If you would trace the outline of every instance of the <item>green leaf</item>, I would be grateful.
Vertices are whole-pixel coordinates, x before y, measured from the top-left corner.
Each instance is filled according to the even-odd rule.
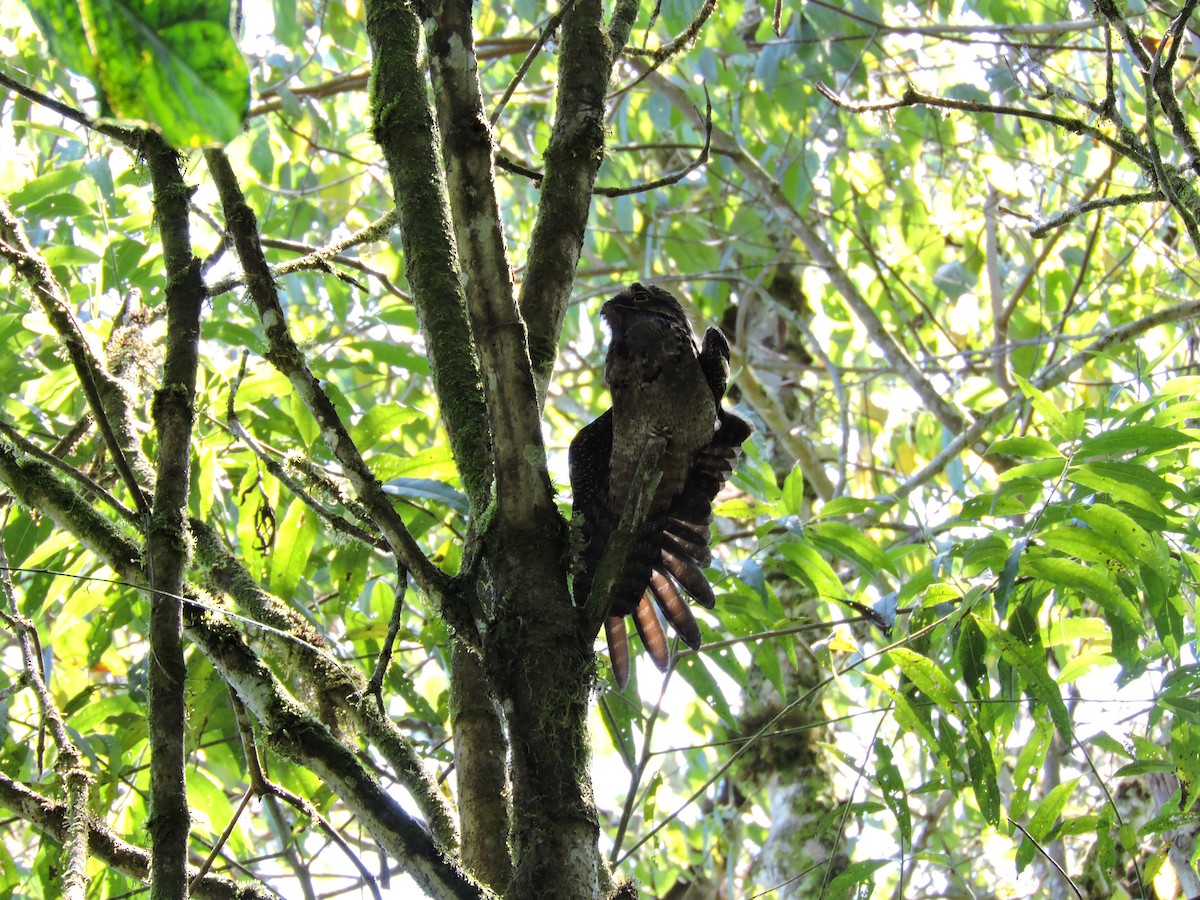
[[[633,727],[638,710],[634,703],[620,693],[612,689],[601,692],[598,704],[602,722],[609,737],[629,772],[635,771],[637,761],[637,749],[634,738]]]
[[[1183,799],[1180,811],[1186,813],[1194,807],[1200,795],[1200,729],[1192,716],[1176,716],[1170,732],[1170,749],[1172,758],[1175,764],[1175,773],[1179,780]]]
[[[1200,691],[1200,664],[1193,663],[1179,666],[1164,677],[1160,690],[1161,695],[1170,696],[1184,696]]]
[[[1027,554],[1023,557],[1021,569],[1024,573],[1044,580],[1055,586],[1078,591],[1098,603],[1106,613],[1111,626],[1117,620],[1133,626],[1140,622],[1140,613],[1134,603],[1115,585],[1106,572],[1070,560],[1053,557],[1038,557]]]
[[[469,513],[470,505],[466,496],[453,487],[443,482],[431,479],[411,478],[392,478],[383,485],[385,493],[394,496],[402,497],[420,502],[431,500],[442,504],[464,515]]]
[[[270,558],[270,586],[272,591],[286,600],[291,599],[304,573],[319,531],[317,515],[298,499],[292,501],[279,528]]]
[[[717,681],[708,670],[702,654],[688,654],[678,661],[676,671],[694,690],[699,700],[710,707],[730,725],[735,724],[736,719]]]
[[[1069,434],[1066,421],[1057,404],[1047,395],[1018,373],[1012,372],[1012,378],[1047,424],[1059,435],[1065,439],[1072,439],[1077,435]]]
[[[927,719],[917,715],[906,695],[882,678],[869,672],[865,672],[861,675],[867,682],[873,685],[885,695],[893,704],[893,714],[897,722],[905,731],[916,735],[931,749],[937,746],[936,738],[929,726]]]
[[[1129,455],[1137,457],[1160,452],[1196,442],[1196,438],[1173,428],[1164,428],[1146,425],[1127,425],[1110,430],[1081,442],[1075,454],[1075,459],[1084,460],[1095,458],[1105,459]]]
[[[1061,458],[1062,455],[1057,446],[1045,439],[1034,435],[1028,435],[1019,437],[995,440],[987,449],[984,455],[1001,455],[1017,457],[1038,459]]]
[[[896,647],[889,650],[887,655],[915,685],[927,695],[940,707],[948,713],[964,720],[969,717],[962,700],[951,679],[935,661],[906,647]]]
[[[1127,572],[1137,564],[1121,546],[1090,530],[1076,525],[1068,525],[1041,532],[1037,539],[1046,547],[1057,551],[1064,556],[1071,557],[1086,563],[1095,563],[1113,569],[1123,568]]]
[[[873,745],[875,758],[875,780],[886,804],[896,818],[900,834],[901,851],[911,846],[912,836],[912,825],[907,793],[902,775],[894,763],[892,750],[886,741],[876,740]]]
[[[855,563],[863,574],[872,579],[877,579],[877,573],[886,572],[895,574],[895,567],[885,554],[859,529],[842,522],[825,521],[811,524],[805,530],[805,534],[814,544],[832,554],[849,560]]]
[[[1000,795],[994,759],[990,741],[974,722],[968,722],[965,729],[967,764],[967,769],[979,809],[987,822],[993,826],[998,825],[1000,820]]]
[[[442,445],[429,448],[413,455],[405,456],[389,453],[375,453],[369,459],[370,466],[378,478],[385,483],[399,478],[416,479],[429,479],[443,481],[456,480],[457,472],[449,445]]]
[[[978,700],[988,697],[987,641],[982,632],[972,618],[965,617],[960,625],[956,650],[956,657],[959,667],[963,674],[963,681],[972,697]]]
[[[824,896],[830,900],[842,900],[849,897],[868,897],[873,895],[874,881],[873,874],[881,868],[891,863],[887,859],[870,859],[851,863],[836,877],[830,883],[828,889]]]
[[[1037,782],[1049,748],[1053,731],[1053,725],[1043,718],[1035,718],[1030,736],[1022,747],[1012,770],[1013,790],[1010,798],[1009,815],[1015,819],[1021,818],[1025,811],[1032,787]]]
[[[1075,517],[1090,526],[1095,533],[1125,551],[1123,555],[1129,568],[1135,568],[1132,559],[1152,567],[1161,567],[1166,561],[1166,554],[1162,552],[1146,530],[1126,514],[1111,506],[1097,503],[1092,505],[1077,504],[1071,508]]]
[[[782,503],[785,512],[790,515],[801,515],[805,508],[804,485],[804,479],[800,464],[796,463],[785,478],[782,488]]]
[[[1039,641],[1027,643],[1000,629],[994,622],[972,613],[972,617],[983,632],[1019,676],[1027,691],[1049,710],[1051,718],[1063,739],[1069,744],[1072,740],[1072,727],[1070,715],[1061,696],[1060,688],[1048,672],[1044,649]]]
[[[793,539],[783,542],[780,550],[790,572],[801,579],[816,596],[825,599],[843,599],[847,596],[844,587],[830,565],[812,544],[802,539]]]
[[[82,163],[71,162],[59,165],[42,175],[25,182],[22,187],[12,193],[9,199],[13,209],[18,212],[25,207],[53,195],[68,191],[88,175]]]
[[[1022,872],[1038,852],[1037,844],[1045,841],[1061,814],[1062,810],[1079,780],[1076,778],[1059,784],[1052,788],[1038,806],[1034,815],[1026,827],[1027,836],[1021,842],[1015,859],[1017,871]]]
[[[79,0],[75,4],[56,0],[26,0],[48,41],[62,53],[65,64],[93,80],[114,116],[127,121],[151,123],[160,129],[168,143],[180,149],[228,143],[240,132],[250,99],[249,71],[229,29],[231,10],[229,0],[162,0]]]
[[[350,430],[354,442],[364,454],[382,440],[391,436],[400,428],[425,417],[421,413],[414,409],[397,404],[380,404],[370,408],[354,425]]]

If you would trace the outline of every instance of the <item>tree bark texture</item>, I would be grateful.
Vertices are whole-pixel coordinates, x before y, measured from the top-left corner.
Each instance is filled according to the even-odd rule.
[[[463,596],[476,626],[459,633],[473,647],[456,651],[454,723],[461,784],[491,809],[463,812],[464,856],[486,866],[488,883],[508,878],[507,866],[497,859],[496,825],[507,820],[512,876],[506,895],[524,898],[598,898],[604,877],[598,846],[599,827],[591,791],[587,721],[594,670],[591,633],[568,591],[569,552],[566,527],[555,505],[541,434],[540,405],[549,378],[590,210],[591,190],[603,154],[605,98],[613,54],[600,0],[575,0],[561,25],[560,84],[538,213],[520,303],[516,302],[494,182],[492,138],[483,109],[472,37],[471,4],[462,0],[371,0],[365,9],[373,57],[372,97],[373,133],[389,165],[406,268],[458,467],[472,505],[472,534],[480,555]],[[512,807],[504,796],[497,748],[485,742],[501,735],[506,739]],[[623,44],[637,7],[624,2],[610,29]],[[429,79],[419,66],[422,25],[429,49]]]
[[[195,422],[194,400],[199,358],[200,317],[205,295],[199,264],[192,253],[188,223],[189,188],[184,182],[177,154],[155,134],[146,135],[145,151],[154,191],[156,221],[162,237],[166,272],[167,344],[162,383],[154,398],[153,415],[158,445],[157,472],[152,513],[147,534],[147,564],[150,592],[149,737],[151,749],[151,790],[149,828],[151,839],[151,897],[155,900],[185,898],[188,893],[187,856],[190,821],[185,774],[186,701],[181,594],[189,561],[187,520],[192,433]]]

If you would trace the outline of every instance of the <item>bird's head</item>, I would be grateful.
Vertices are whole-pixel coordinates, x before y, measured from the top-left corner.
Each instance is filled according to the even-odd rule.
[[[646,285],[636,282],[602,305],[601,314],[612,329],[617,330],[632,316],[651,315],[660,317],[676,327],[683,326],[690,333],[690,325],[683,307],[675,297],[664,289],[651,285]]]

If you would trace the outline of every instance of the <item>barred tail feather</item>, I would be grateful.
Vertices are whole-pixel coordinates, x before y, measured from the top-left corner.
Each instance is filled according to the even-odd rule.
[[[624,616],[611,616],[605,619],[605,629],[609,655],[618,689],[624,690],[628,682],[630,671],[630,651],[628,641],[626,624]]]
[[[680,558],[664,548],[661,553],[661,568],[684,588],[696,601],[706,608],[711,609],[715,607],[715,598],[712,588],[699,566],[692,561]]]
[[[701,635],[699,627],[687,603],[670,577],[656,570],[651,573],[650,589],[664,616],[678,635],[693,649],[698,649],[701,643]]]
[[[647,589],[633,614],[636,628],[644,646],[657,668],[665,673],[669,667],[670,653],[667,638],[649,589]]]

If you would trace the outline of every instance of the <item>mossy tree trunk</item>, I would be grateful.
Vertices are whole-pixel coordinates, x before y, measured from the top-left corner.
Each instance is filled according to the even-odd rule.
[[[594,898],[609,881],[598,850],[599,825],[591,791],[587,722],[594,671],[591,631],[570,598],[568,529],[556,507],[541,435],[541,409],[586,228],[594,179],[603,155],[605,98],[616,45],[623,45],[637,7],[623,2],[608,24],[600,0],[576,0],[560,23],[559,91],[537,219],[518,303],[494,184],[493,143],[480,92],[468,0],[415,3],[380,0],[367,3],[367,26],[373,52],[372,111],[375,137],[389,165],[406,265],[446,425],[473,511],[467,567],[443,600],[443,613],[455,631],[453,721],[464,856],[493,889],[512,897]],[[422,37],[429,69],[422,68]]]

